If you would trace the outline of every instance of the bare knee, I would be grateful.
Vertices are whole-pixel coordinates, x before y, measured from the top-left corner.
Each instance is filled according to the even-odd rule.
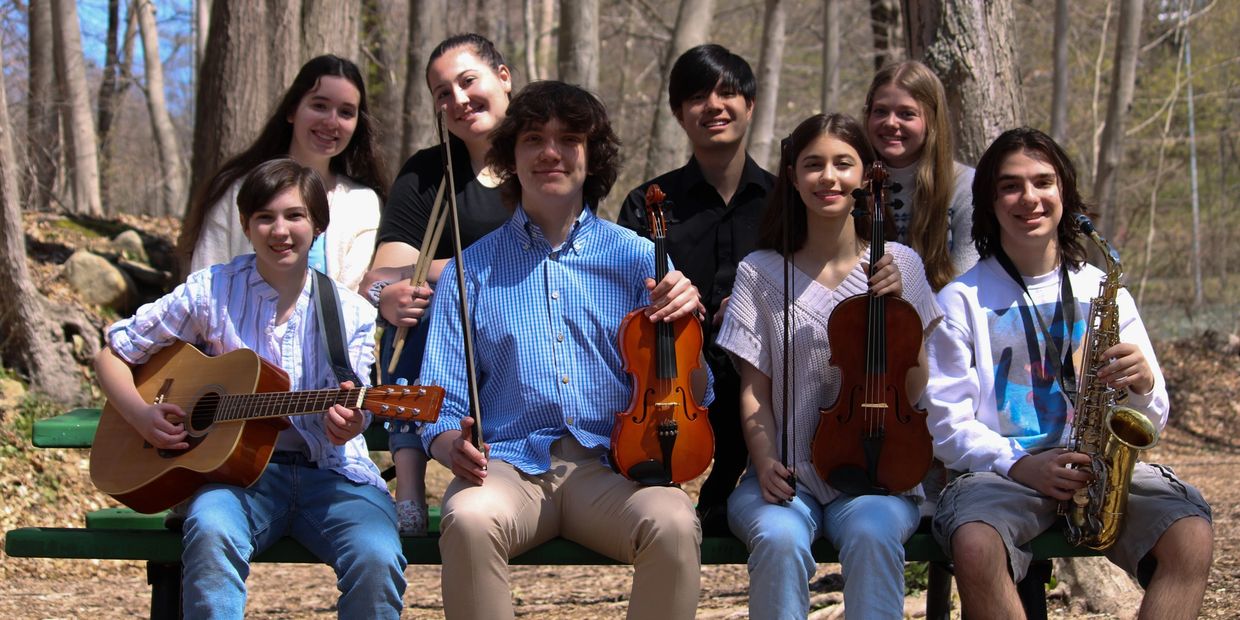
[[[1157,574],[1166,571],[1188,578],[1206,579],[1212,561],[1213,531],[1211,524],[1205,519],[1200,517],[1187,517],[1176,521],[1160,536],[1151,553],[1158,563]]]
[[[1000,571],[1007,573],[1006,558],[1006,551],[1002,538],[992,526],[978,521],[961,525],[952,535],[951,542],[953,561],[959,574],[977,573],[990,575]]]

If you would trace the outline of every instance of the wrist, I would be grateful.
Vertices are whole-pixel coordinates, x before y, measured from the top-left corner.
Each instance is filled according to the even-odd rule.
[[[380,300],[382,292],[386,287],[394,282],[393,280],[378,280],[369,287],[366,292],[366,297],[375,308],[380,307]]]

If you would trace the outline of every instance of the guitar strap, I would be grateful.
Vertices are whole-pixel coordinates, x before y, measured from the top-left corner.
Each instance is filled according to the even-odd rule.
[[[345,335],[340,316],[341,308],[334,284],[328,276],[313,268],[312,294],[318,319],[317,323],[321,339],[328,352],[330,365],[339,383],[352,381],[357,388],[365,385],[357,376],[349,364],[344,343]]]

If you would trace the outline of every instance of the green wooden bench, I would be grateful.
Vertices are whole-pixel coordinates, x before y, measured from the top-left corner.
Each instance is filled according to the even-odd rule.
[[[181,535],[164,527],[162,514],[146,515],[124,508],[107,508],[87,514],[85,527],[63,528],[24,527],[7,532],[4,551],[11,557],[131,560],[146,561],[151,594],[151,618],[179,618],[181,571]],[[926,618],[947,619],[951,609],[951,577],[949,561],[924,525],[905,545],[907,560],[930,563]],[[1045,586],[1050,577],[1050,558],[1097,555],[1091,551],[1070,546],[1056,530],[1040,536],[1031,543],[1036,560],[1028,578],[1018,586],[1029,618],[1046,617]],[[99,414],[99,409],[77,409],[56,417],[35,422],[31,442],[39,448],[90,448]],[[617,564],[614,560],[565,539],[555,539],[510,560],[513,565],[598,565]],[[442,563],[438,545],[439,507],[432,505],[428,536],[402,538],[403,551],[409,564],[430,565]],[[708,536],[702,541],[701,560],[704,565],[747,563],[748,554],[744,545],[732,536]],[[257,562],[292,563],[319,563],[318,559],[293,539],[285,538],[253,559]],[[822,563],[838,563],[838,555],[833,546],[820,538],[812,547],[815,558]],[[365,433],[370,447],[387,447],[386,432],[377,424]]]

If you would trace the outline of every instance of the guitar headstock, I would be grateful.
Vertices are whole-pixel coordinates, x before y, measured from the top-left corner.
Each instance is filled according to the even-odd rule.
[[[664,210],[664,205],[666,201],[666,195],[657,184],[652,184],[647,189],[645,196],[645,203],[647,211],[649,232],[652,239],[666,238],[667,227]]]
[[[435,422],[438,418],[444,397],[444,389],[440,386],[414,385],[380,385],[367,389],[363,397],[362,408],[369,410],[376,416],[401,421]]]

